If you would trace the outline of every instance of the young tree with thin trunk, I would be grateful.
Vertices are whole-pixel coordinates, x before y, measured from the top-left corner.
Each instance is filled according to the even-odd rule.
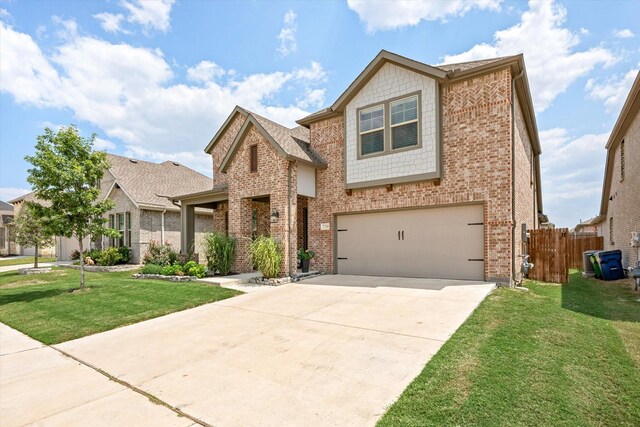
[[[54,242],[54,237],[51,231],[46,227],[46,221],[38,217],[30,205],[26,204],[18,212],[13,222],[16,242],[21,246],[26,247],[35,247],[34,268],[38,268],[38,264],[39,248],[50,246]]]
[[[98,200],[100,195],[98,184],[109,165],[105,153],[93,150],[95,134],[88,138],[82,137],[75,125],[63,127],[55,134],[47,127],[44,134],[38,136],[34,155],[24,157],[33,166],[28,171],[27,181],[32,185],[37,199],[46,203],[29,202],[37,216],[43,220],[46,227],[56,235],[77,239],[80,253],[80,289],[84,288],[85,284],[83,246],[83,240],[90,236],[95,237],[103,235],[114,237],[120,235],[117,231],[104,226],[106,220],[103,215],[113,208],[113,202],[109,200]]]

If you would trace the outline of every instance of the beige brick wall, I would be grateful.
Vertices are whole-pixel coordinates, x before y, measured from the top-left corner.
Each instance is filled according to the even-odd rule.
[[[521,224],[527,224],[527,229],[536,229],[537,208],[536,203],[536,182],[533,165],[533,152],[529,136],[526,129],[523,115],[520,103],[517,96],[515,96],[514,109],[514,137],[515,159],[515,205],[516,221],[515,238],[516,274],[519,273],[520,265],[523,260],[522,255],[526,252],[526,248],[523,244],[521,229]]]
[[[636,265],[638,258],[638,248],[630,247],[631,231],[640,232],[640,114],[638,114],[621,140],[625,140],[625,173],[624,180],[621,180],[621,152],[620,145],[617,146],[614,156],[614,163],[610,193],[611,200],[609,201],[606,219],[600,226],[600,235],[604,236],[604,246],[605,250],[621,249],[623,266],[631,266]],[[613,231],[613,244],[610,240],[609,224],[612,217],[614,222]]]
[[[448,205],[467,203],[483,203],[485,208],[485,278],[509,281],[511,274],[511,150],[510,71],[506,69],[442,88],[443,150],[442,154],[443,176],[439,187],[431,181],[395,185],[390,193],[383,187],[354,190],[350,196],[344,191],[344,130],[342,117],[328,119],[311,125],[311,144],[325,159],[330,159],[328,169],[317,171],[318,187],[317,198],[309,200],[309,232],[310,246],[317,254],[311,264],[311,268],[329,272],[333,271],[333,231],[320,231],[320,223],[332,223],[336,213],[425,206]]]
[[[252,126],[237,151],[227,171],[227,178],[229,186],[229,234],[237,238],[237,254],[233,270],[240,272],[252,270],[249,254],[249,247],[251,240],[252,226],[251,217],[252,205],[251,198],[269,196],[270,200],[268,213],[275,208],[279,214],[278,222],[269,224],[270,233],[273,238],[289,249],[284,255],[280,272],[295,271],[296,264],[295,246],[297,229],[294,219],[297,209],[296,199],[297,177],[296,165],[282,158],[265,138]],[[258,171],[254,173],[249,172],[249,147],[253,145],[258,145]],[[289,218],[288,199],[291,204],[292,227],[289,227]],[[288,172],[289,166],[291,191],[288,191]],[[264,223],[260,223],[260,228],[265,227]],[[289,246],[289,241],[295,242]]]

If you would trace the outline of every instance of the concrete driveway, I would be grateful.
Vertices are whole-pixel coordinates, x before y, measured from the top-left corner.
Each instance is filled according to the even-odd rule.
[[[335,275],[321,277],[237,297],[54,346],[151,395],[204,423],[217,426],[372,425],[415,377],[431,357],[495,286],[480,282],[379,278]]]

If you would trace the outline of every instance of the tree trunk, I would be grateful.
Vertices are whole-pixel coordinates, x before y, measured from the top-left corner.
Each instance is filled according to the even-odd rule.
[[[34,265],[34,268],[38,268],[38,244],[36,244],[35,247]]]
[[[83,246],[83,240],[80,236],[78,239],[79,243],[79,247],[80,257],[79,256],[80,264],[80,289],[83,289],[85,284],[84,267],[85,263],[84,256],[83,251],[84,253]]]

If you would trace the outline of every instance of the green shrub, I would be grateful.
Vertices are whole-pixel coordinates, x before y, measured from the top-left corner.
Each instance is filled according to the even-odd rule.
[[[309,260],[315,257],[315,252],[311,250],[305,250],[301,248],[298,251],[297,255],[298,259],[303,260]]]
[[[263,275],[266,278],[273,278],[277,276],[280,270],[281,262],[283,258],[283,249],[281,244],[276,242],[272,237],[261,236],[252,242],[251,247],[251,257],[253,263]]]
[[[169,266],[176,262],[177,256],[176,252],[172,248],[170,243],[166,242],[164,245],[156,241],[152,240],[149,244],[147,251],[143,257],[143,263],[146,264],[150,263],[159,265],[164,266]]]
[[[220,233],[208,233],[205,237],[205,253],[207,260],[207,267],[212,272],[218,272],[223,275],[229,274],[232,265],[235,259],[236,242],[236,238]]]
[[[95,262],[99,262],[99,260],[102,255],[102,251],[98,249],[93,249],[84,251],[85,257],[89,257],[90,258]]]
[[[122,258],[117,248],[113,247],[104,250],[100,254],[97,260],[96,260],[98,264],[105,266],[110,266],[118,264],[122,259]]]
[[[193,261],[190,261],[183,266],[182,265],[182,270],[186,275],[201,278],[205,276],[206,270],[205,266],[197,263]]]
[[[73,250],[70,255],[70,259],[73,260],[79,260],[80,258],[80,254],[79,250]]]
[[[185,274],[180,264],[175,264],[173,265],[168,265],[163,267],[161,273],[162,275],[171,276],[184,276]]]
[[[120,263],[124,264],[128,263],[131,259],[131,250],[128,246],[123,246],[118,248],[118,251],[121,257]]]
[[[144,266],[141,272],[143,274],[162,274],[163,268],[162,266],[155,264],[153,264],[149,263]]]

